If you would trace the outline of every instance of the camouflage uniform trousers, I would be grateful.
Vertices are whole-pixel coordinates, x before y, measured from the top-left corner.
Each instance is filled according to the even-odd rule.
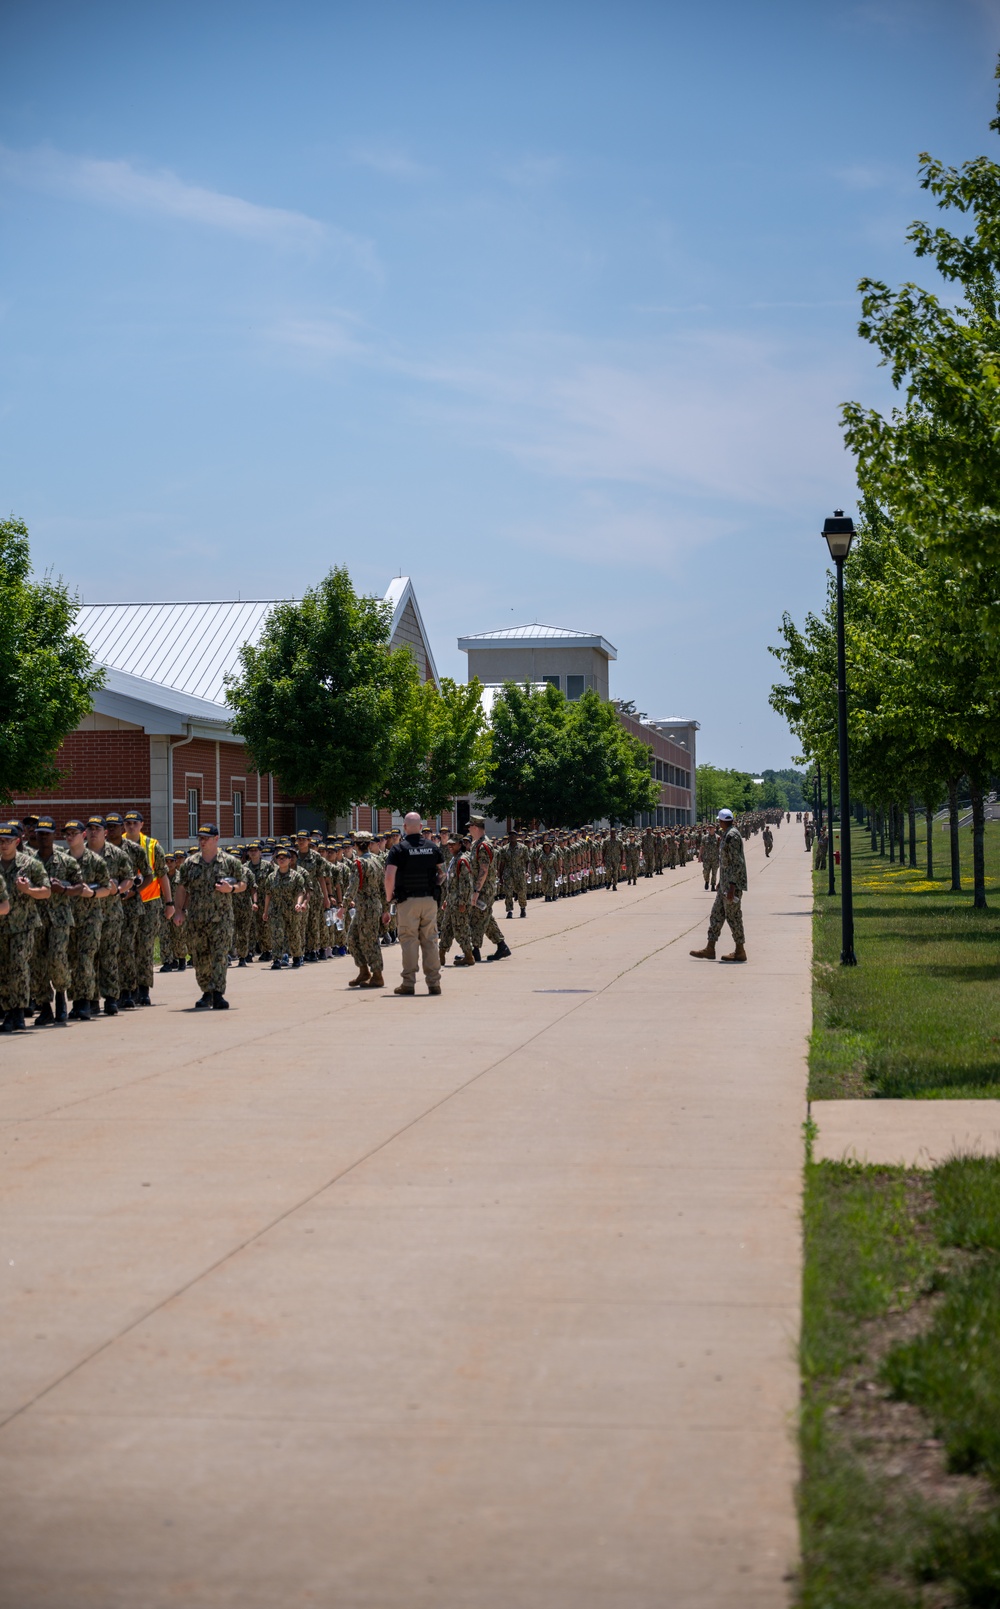
[[[737,889],[734,898],[729,898],[725,890],[720,887],[716,895],[709,918],[708,938],[710,943],[715,943],[721,933],[724,923],[728,923],[735,943],[743,946],[745,939],[741,903],[742,891]]]
[[[150,988],[153,984],[155,942],[160,933],[162,900],[156,899],[146,902],[138,901],[135,922],[134,987]]]
[[[52,1002],[53,990],[67,992],[70,986],[69,941],[73,926],[73,911],[57,907],[55,921],[51,912],[43,907],[40,911],[41,927],[34,929],[34,947],[32,952],[30,982],[31,1001],[38,1006]]]
[[[174,960],[188,960],[188,938],[186,928],[171,921],[168,925],[168,937],[167,944],[169,957]]]
[[[0,919],[0,1009],[5,1012],[28,1007],[31,999],[31,976],[33,949],[37,930],[35,926],[11,932],[6,922]]]
[[[245,959],[251,952],[251,942],[253,923],[253,907],[250,892],[232,895],[234,926],[234,947],[238,959]]]
[[[129,898],[123,900],[121,906],[123,917],[119,946],[119,980],[122,991],[132,993],[138,986],[136,951],[139,940],[140,902],[136,894],[132,894]]]
[[[381,901],[362,900],[356,904],[347,939],[347,946],[350,954],[361,970],[366,968],[372,972],[381,974],[383,966],[382,956],[379,941],[382,932],[381,921],[382,910]]]
[[[616,891],[621,870],[621,857],[620,852],[616,855],[609,850],[609,857],[605,864],[605,883]]]
[[[121,992],[120,971],[120,954],[121,938],[124,921],[121,899],[115,892],[104,903],[100,940],[96,961],[98,993],[106,999],[117,1000]]]
[[[507,915],[512,914],[514,901],[516,898],[521,910],[525,910],[528,896],[527,883],[523,871],[513,873],[504,879],[502,890]]]
[[[718,846],[714,844],[711,850],[706,847],[703,851],[702,866],[705,888],[708,889],[711,881],[711,890],[716,889],[719,860]]]
[[[628,881],[633,881],[637,880],[639,872],[639,854],[638,847],[630,845],[626,851],[626,872]]]
[[[485,938],[498,945],[505,943],[503,936],[492,913],[493,895],[485,890],[480,897],[484,899],[486,908],[481,910],[475,903],[470,914],[470,927],[472,938],[472,949],[480,949]]]
[[[227,981],[228,958],[233,942],[233,913],[227,902],[220,911],[213,913],[213,920],[192,921],[189,916],[184,926],[198,985],[203,993],[224,992]]]
[[[75,916],[75,923],[70,936],[69,955],[71,970],[71,994],[75,1001],[88,1002],[98,997],[96,959],[100,944],[104,915],[102,907],[105,901],[88,901],[88,909]]]
[[[327,939],[324,919],[323,894],[321,888],[309,891],[308,911],[304,913],[305,921],[305,949],[310,952],[317,952],[326,945]]]

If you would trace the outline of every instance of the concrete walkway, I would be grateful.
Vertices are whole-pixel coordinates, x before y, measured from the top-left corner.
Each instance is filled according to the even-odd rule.
[[[928,1169],[954,1155],[1000,1155],[1000,1101],[994,1099],[914,1100],[864,1099],[817,1101],[811,1102],[811,1116],[818,1130],[813,1149],[814,1160],[851,1160],[874,1164]]]
[[[347,993],[348,961],[284,973],[232,971],[229,1014],[196,1014],[191,976],[157,978],[156,1011],[0,1042],[3,1190],[2,1609],[306,1609],[745,1609],[786,1604],[796,1545],[793,1503],[805,1036],[809,1026],[809,863],[795,829],[784,827],[771,862],[751,843],[747,968],[690,961],[710,906],[698,867],[551,906],[533,902],[527,921],[504,924],[516,949],[511,961],[446,975],[442,998]]]

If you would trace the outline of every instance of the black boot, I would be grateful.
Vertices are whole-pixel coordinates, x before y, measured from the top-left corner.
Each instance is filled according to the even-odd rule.
[[[262,963],[271,963],[273,959],[271,951],[263,951],[259,958]]]
[[[213,1007],[213,994],[209,991],[205,991],[195,1003],[195,1009],[206,1009]]]
[[[187,969],[187,962],[186,958],[180,958],[176,964],[176,970],[182,974]]]
[[[229,1003],[222,991],[213,991],[212,998],[213,1009],[218,1010],[225,1010],[229,1009]]]
[[[122,1010],[128,1010],[135,1009],[136,1004],[131,991],[124,991],[119,997],[119,1005]]]
[[[488,962],[496,961],[510,956],[512,952],[507,945],[505,941],[501,940],[495,952],[487,957]]]
[[[527,913],[526,909],[522,908],[520,912],[520,919],[526,919]]]
[[[14,1032],[14,1021],[13,1023],[14,1013],[8,1010],[4,1015],[2,1023],[0,1023],[0,1033],[9,1034]]]
[[[305,953],[304,960],[308,963],[313,963],[318,962],[319,958],[317,954],[313,949]]]
[[[54,1025],[55,1019],[51,1004],[46,1001],[40,1008],[34,1023],[34,1028],[42,1027],[50,1025]]]
[[[297,956],[292,960],[291,965],[292,969],[299,969],[302,964],[302,958]]]
[[[56,990],[55,999],[54,1021],[56,1025],[66,1025],[67,1019],[67,1004],[65,992]]]
[[[137,1005],[143,1007],[151,1007],[152,1005],[148,986],[143,986],[138,989]]]
[[[100,1002],[99,997],[95,999],[91,999],[90,1004],[91,1014],[92,1018],[96,1017],[100,1015]]]
[[[70,1019],[88,1022],[92,1020],[89,1001],[83,1000],[74,1000],[73,1006],[69,1014]]]
[[[173,961],[167,961],[159,969],[160,975],[173,972],[177,963]]]
[[[10,1031],[14,1032],[21,1031],[25,1031],[27,1027],[24,1008],[15,1008],[10,1014],[11,1022],[12,1026]]]
[[[119,1015],[119,1008],[117,1000],[113,998],[105,998],[104,1005],[104,1015],[111,1017]]]
[[[481,952],[479,947],[474,946],[472,950],[473,958],[476,963],[480,963],[482,959]]]
[[[241,957],[238,962],[238,968],[246,968],[247,964],[247,960],[245,957]]]

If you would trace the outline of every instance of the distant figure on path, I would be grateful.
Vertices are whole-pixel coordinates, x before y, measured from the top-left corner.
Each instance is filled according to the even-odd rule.
[[[719,886],[710,915],[707,944],[703,949],[689,952],[695,958],[716,959],[716,943],[725,922],[729,925],[735,944],[734,953],[720,958],[727,962],[745,962],[747,958],[744,946],[744,933],[741,904],[742,894],[748,887],[743,839],[730,810],[724,809],[717,814],[722,836],[720,847]]]
[[[769,825],[765,823],[762,832],[762,837],[766,858],[770,857],[773,847],[773,835]]]

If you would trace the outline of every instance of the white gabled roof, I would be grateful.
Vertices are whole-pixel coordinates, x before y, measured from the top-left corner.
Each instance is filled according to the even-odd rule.
[[[440,681],[431,649],[430,642],[411,580],[406,577],[399,577],[391,581],[383,600],[392,605],[393,613],[390,635],[390,642],[394,637],[400,624],[408,602],[412,604],[422,639],[428,667],[436,684],[440,687]]]
[[[239,670],[239,648],[245,643],[257,644],[269,611],[282,599],[82,604],[74,627],[85,640],[95,660],[107,669],[216,708],[218,718],[228,721],[230,713],[225,703],[225,675]],[[437,672],[412,584],[408,577],[392,581],[384,599],[393,607],[392,636],[409,601],[412,605],[424,642],[429,667],[437,681]],[[156,701],[180,714],[189,707],[183,700],[161,698]]]
[[[557,646],[589,647],[597,649],[611,659],[617,659],[616,649],[600,634],[585,633],[565,628],[556,627],[535,622],[527,625],[512,627],[465,636],[458,639],[458,648],[463,651],[480,648],[528,644],[535,646],[546,644]]]

